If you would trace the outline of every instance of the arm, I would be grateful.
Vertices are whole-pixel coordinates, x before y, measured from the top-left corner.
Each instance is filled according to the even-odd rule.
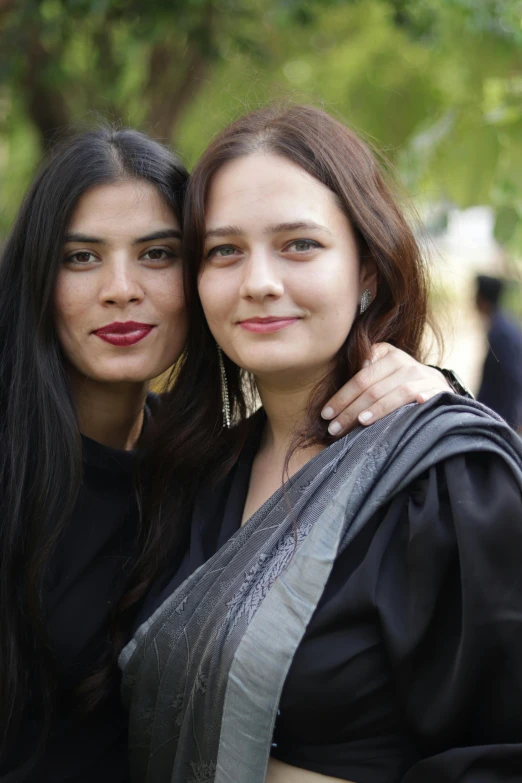
[[[330,434],[337,435],[350,429],[357,424],[371,424],[405,404],[414,402],[421,403],[442,392],[453,391],[446,379],[438,369],[421,364],[404,352],[386,343],[381,343],[374,346],[372,360],[334,395],[322,411],[322,417],[330,421],[329,428]]]
[[[395,556],[382,564],[383,578],[377,590],[378,609],[403,711],[421,757],[409,770],[401,783],[512,783],[522,780],[522,574],[522,492],[506,463],[498,456],[478,453],[452,458],[430,470],[426,478],[412,491],[404,519],[387,551]]]

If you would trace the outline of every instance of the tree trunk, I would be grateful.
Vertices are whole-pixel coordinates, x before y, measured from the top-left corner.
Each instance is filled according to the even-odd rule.
[[[149,76],[145,95],[150,96],[148,119],[150,131],[156,138],[171,142],[184,112],[204,83],[205,77],[214,58],[211,53],[213,50],[212,39],[215,32],[215,9],[212,2],[208,2],[205,10],[202,14],[202,21],[197,31],[193,31],[184,49],[180,52],[174,40],[157,44],[152,51],[149,63]]]
[[[169,62],[164,71],[164,76],[154,90],[150,103],[148,114],[148,126],[152,134],[157,138],[171,143],[186,108],[203,85],[205,75],[210,64],[207,59],[200,51],[194,51],[184,57],[183,67],[177,60]],[[176,73],[177,81],[168,77]],[[179,74],[182,66],[183,73]]]
[[[43,150],[48,149],[56,139],[58,132],[70,124],[70,114],[66,103],[61,93],[49,84],[47,76],[47,70],[52,58],[40,41],[37,30],[35,27],[28,36],[29,42],[26,71],[23,78],[23,87],[24,97],[28,113],[39,134]]]

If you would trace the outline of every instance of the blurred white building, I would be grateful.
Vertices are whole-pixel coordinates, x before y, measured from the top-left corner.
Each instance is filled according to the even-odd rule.
[[[487,207],[475,207],[465,210],[450,209],[447,213],[447,222],[444,230],[430,232],[428,251],[432,260],[432,277],[434,293],[434,312],[443,333],[445,342],[443,360],[445,366],[453,368],[473,391],[477,390],[486,349],[486,339],[484,326],[474,308],[475,276],[480,273],[501,276],[504,272],[504,261],[502,249],[493,237],[494,217],[493,211]],[[423,212],[429,230],[432,224],[429,212]],[[433,361],[439,358],[432,354]]]

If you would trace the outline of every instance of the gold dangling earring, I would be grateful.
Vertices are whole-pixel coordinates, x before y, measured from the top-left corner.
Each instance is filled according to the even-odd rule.
[[[230,403],[228,389],[228,383],[223,358],[222,350],[219,345],[217,347],[219,363],[221,382],[222,409],[223,421],[223,427],[228,429],[232,428],[231,427]]]
[[[372,295],[370,289],[367,288],[363,293],[360,300],[360,314],[363,314],[367,310],[370,305],[372,301]]]

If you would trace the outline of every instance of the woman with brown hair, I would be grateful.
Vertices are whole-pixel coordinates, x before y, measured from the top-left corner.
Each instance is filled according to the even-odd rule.
[[[483,406],[449,394],[395,412],[370,429],[359,429],[336,441],[315,425],[316,413],[345,377],[359,371],[373,343],[386,340],[417,358],[426,318],[426,285],[420,251],[368,148],[346,127],[318,109],[296,106],[282,110],[266,109],[240,119],[220,134],[200,159],[189,184],[184,229],[189,336],[183,364],[150,463],[155,520],[176,520],[181,545],[178,561],[142,609],[142,625],[121,655],[124,699],[130,707],[130,744],[133,781],[245,783],[342,780],[360,783],[514,781],[522,777],[522,670],[519,651],[522,645],[522,448],[516,434]],[[249,416],[258,394],[263,408]]]

